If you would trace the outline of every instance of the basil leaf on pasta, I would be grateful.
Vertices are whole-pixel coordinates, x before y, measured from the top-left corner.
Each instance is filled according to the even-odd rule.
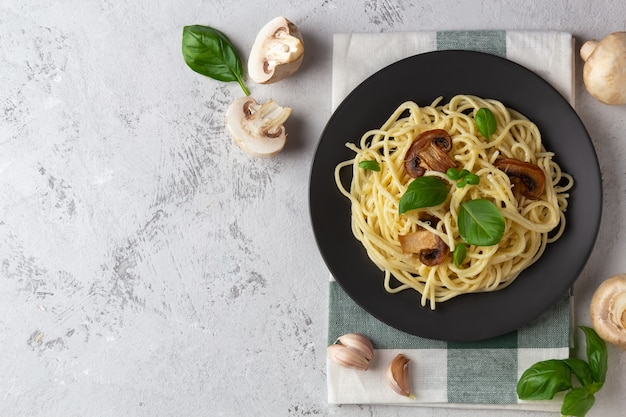
[[[478,129],[482,136],[489,140],[496,130],[497,124],[496,120],[492,112],[487,108],[483,107],[478,110],[475,115],[475,122]]]
[[[497,244],[501,239],[504,233],[505,227],[505,222],[503,217],[499,210],[491,201],[484,199],[476,199],[462,203],[458,215],[458,228],[460,236],[469,244],[479,246],[489,246]]]
[[[360,162],[359,161],[358,167],[363,169],[375,171],[380,171],[381,169],[379,163],[375,160],[365,160]]]
[[[464,261],[467,255],[467,248],[465,244],[460,244],[455,247],[453,254],[453,261],[455,266],[460,267]]]
[[[446,201],[449,191],[444,181],[434,176],[425,176],[417,178],[410,183],[406,191],[399,201],[399,215],[414,209],[430,207],[436,206]]]

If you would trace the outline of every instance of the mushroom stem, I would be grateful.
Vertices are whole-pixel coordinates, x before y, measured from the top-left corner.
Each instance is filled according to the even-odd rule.
[[[262,104],[257,104],[251,103],[247,106],[250,112],[250,122],[248,126],[251,134],[259,136],[268,136],[270,137],[279,134],[285,121],[287,120],[291,113],[292,109],[288,107],[280,107],[275,101],[271,99]]]
[[[582,59],[586,62],[591,54],[594,50],[598,44],[598,40],[589,40],[583,44],[580,50],[580,55]]]
[[[277,66],[295,61],[299,59],[303,55],[304,51],[302,47],[302,42],[296,37],[290,35],[285,31],[280,31],[275,35],[276,37],[269,41],[266,45],[267,50],[265,55],[266,61],[264,70],[269,73]]]
[[[614,324],[622,329],[626,330],[626,293],[622,293],[615,297],[612,303],[610,310],[611,314],[611,318]]]

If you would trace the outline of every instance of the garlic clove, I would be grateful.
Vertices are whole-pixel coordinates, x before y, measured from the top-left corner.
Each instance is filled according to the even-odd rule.
[[[372,360],[374,356],[374,352],[372,343],[370,339],[366,336],[360,333],[348,333],[338,338],[337,341],[343,345],[351,348],[356,350],[362,354],[368,361]]]
[[[348,346],[337,344],[333,344],[327,347],[327,353],[330,358],[341,366],[366,371],[369,367],[369,360],[359,351]]]
[[[392,389],[399,394],[414,399],[414,395],[410,391],[409,364],[411,360],[402,354],[398,354],[389,364],[386,371],[386,377]]]

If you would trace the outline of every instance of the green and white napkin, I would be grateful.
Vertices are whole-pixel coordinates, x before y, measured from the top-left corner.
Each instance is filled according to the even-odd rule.
[[[417,337],[397,330],[377,320],[353,302],[331,276],[329,284],[329,313],[328,344],[333,343],[339,335],[351,332],[360,332],[369,336],[374,344],[376,356],[367,372],[341,368],[329,359],[327,363],[328,400],[330,404],[396,404],[435,407],[486,408],[559,411],[562,398],[556,398],[552,401],[524,402],[518,400],[515,389],[517,381],[522,372],[535,362],[548,359],[569,357],[571,339],[572,295],[568,294],[539,318],[522,328],[494,339],[470,343],[450,343]],[[505,57],[534,71],[548,81],[573,105],[574,65],[574,44],[572,34],[559,32],[448,31],[440,32],[358,34],[338,34],[334,35],[333,54],[332,105],[334,110],[347,94],[366,78],[391,63],[416,54],[437,50],[452,49],[476,50]],[[416,399],[411,399],[398,395],[388,387],[385,377],[385,367],[397,353],[403,353],[411,359],[411,383]]]

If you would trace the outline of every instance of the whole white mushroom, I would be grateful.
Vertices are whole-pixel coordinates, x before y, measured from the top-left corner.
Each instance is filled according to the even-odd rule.
[[[580,50],[580,56],[585,62],[583,70],[583,79],[587,90],[593,97],[603,103],[611,105],[619,105],[626,104],[626,32],[615,32],[608,35],[600,41],[590,40],[584,43]]]

